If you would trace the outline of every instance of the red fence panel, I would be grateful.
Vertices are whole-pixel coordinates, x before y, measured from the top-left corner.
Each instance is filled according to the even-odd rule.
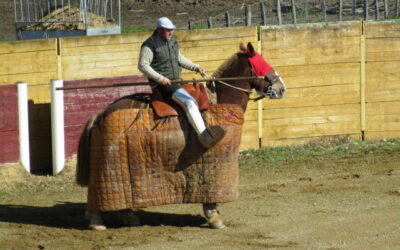
[[[14,163],[18,162],[19,158],[19,152],[18,129],[18,93],[16,84],[9,85],[1,85],[0,88],[0,164],[9,163]]]

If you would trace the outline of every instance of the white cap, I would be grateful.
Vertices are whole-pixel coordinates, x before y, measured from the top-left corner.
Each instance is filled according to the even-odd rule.
[[[159,27],[167,29],[173,29],[177,28],[175,26],[169,18],[165,17],[162,17],[157,20],[157,27]]]

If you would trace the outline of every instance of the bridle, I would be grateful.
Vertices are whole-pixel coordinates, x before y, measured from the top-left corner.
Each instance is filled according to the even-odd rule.
[[[259,91],[253,91],[238,87],[234,86],[233,85],[223,81],[213,81],[219,83],[231,88],[244,92],[250,94],[256,94],[260,95],[260,97],[256,97],[260,99],[265,97],[268,96],[267,93]],[[250,100],[254,100],[254,98],[250,98]]]
[[[274,83],[280,79],[280,75],[275,72],[275,76],[272,79],[268,76],[269,72],[263,78],[257,77],[254,70],[249,61],[248,61],[251,71],[250,70],[251,77],[254,77],[254,80],[258,80],[259,81],[262,79],[268,83],[269,84],[265,87],[265,91],[254,91],[238,87],[224,81],[218,80],[213,81],[206,85],[211,89],[212,88],[213,88],[215,92],[215,83],[218,83],[223,85],[237,90],[243,92],[250,94],[255,94],[259,95],[258,97],[254,98],[249,98],[249,100],[257,101],[266,97],[273,98],[274,94],[275,96],[275,91],[272,87]],[[259,82],[257,87],[252,86],[251,82],[250,84],[253,89],[260,88],[261,82]],[[202,78],[207,78],[206,74],[202,74]]]
[[[221,84],[228,87],[244,92],[250,94],[255,94],[259,95],[258,97],[254,98],[249,98],[250,100],[257,101],[266,97],[271,97],[273,92],[272,85],[281,77],[277,74],[272,80],[266,75],[265,77],[264,75],[264,80],[269,83],[266,87],[266,91],[265,92],[259,91],[254,91],[238,87],[223,81],[217,80],[219,81],[212,81],[215,83],[220,83]],[[253,68],[251,68],[251,76],[255,76],[255,74]],[[206,75],[203,75],[203,77],[206,77]],[[215,86],[215,84],[214,83],[214,88]]]

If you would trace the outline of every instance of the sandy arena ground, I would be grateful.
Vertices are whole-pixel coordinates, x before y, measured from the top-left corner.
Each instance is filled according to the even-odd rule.
[[[7,178],[3,178],[0,195],[0,235],[1,249],[331,249],[400,249],[400,163],[398,159],[381,159],[371,158],[370,162],[364,158],[361,165],[359,159],[350,159],[335,163],[325,162],[311,165],[269,166],[250,167],[241,165],[241,194],[239,200],[218,206],[228,228],[221,230],[209,229],[202,215],[201,204],[170,205],[145,208],[137,212],[143,225],[138,227],[123,227],[117,221],[114,213],[105,214],[106,222],[110,228],[105,231],[91,231],[87,229],[87,222],[84,217],[86,190],[74,184],[73,167],[68,167],[61,175],[54,177],[28,176],[15,173],[15,166],[2,167],[3,170],[9,168],[8,175],[20,181],[11,194],[7,189]]]

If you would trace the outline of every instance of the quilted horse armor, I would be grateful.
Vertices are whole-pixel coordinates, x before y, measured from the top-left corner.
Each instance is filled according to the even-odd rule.
[[[209,110],[203,111],[204,120],[208,126],[221,125],[226,131],[226,136],[215,146],[208,149],[202,146],[196,133],[188,122],[182,110],[177,108],[178,116],[170,116],[166,118],[160,118],[150,109],[119,109],[102,118],[91,130],[90,145],[88,196],[87,210],[103,211],[142,207],[176,203],[217,203],[233,201],[238,198],[239,179],[238,156],[244,112],[240,106],[227,104],[209,105]]]

